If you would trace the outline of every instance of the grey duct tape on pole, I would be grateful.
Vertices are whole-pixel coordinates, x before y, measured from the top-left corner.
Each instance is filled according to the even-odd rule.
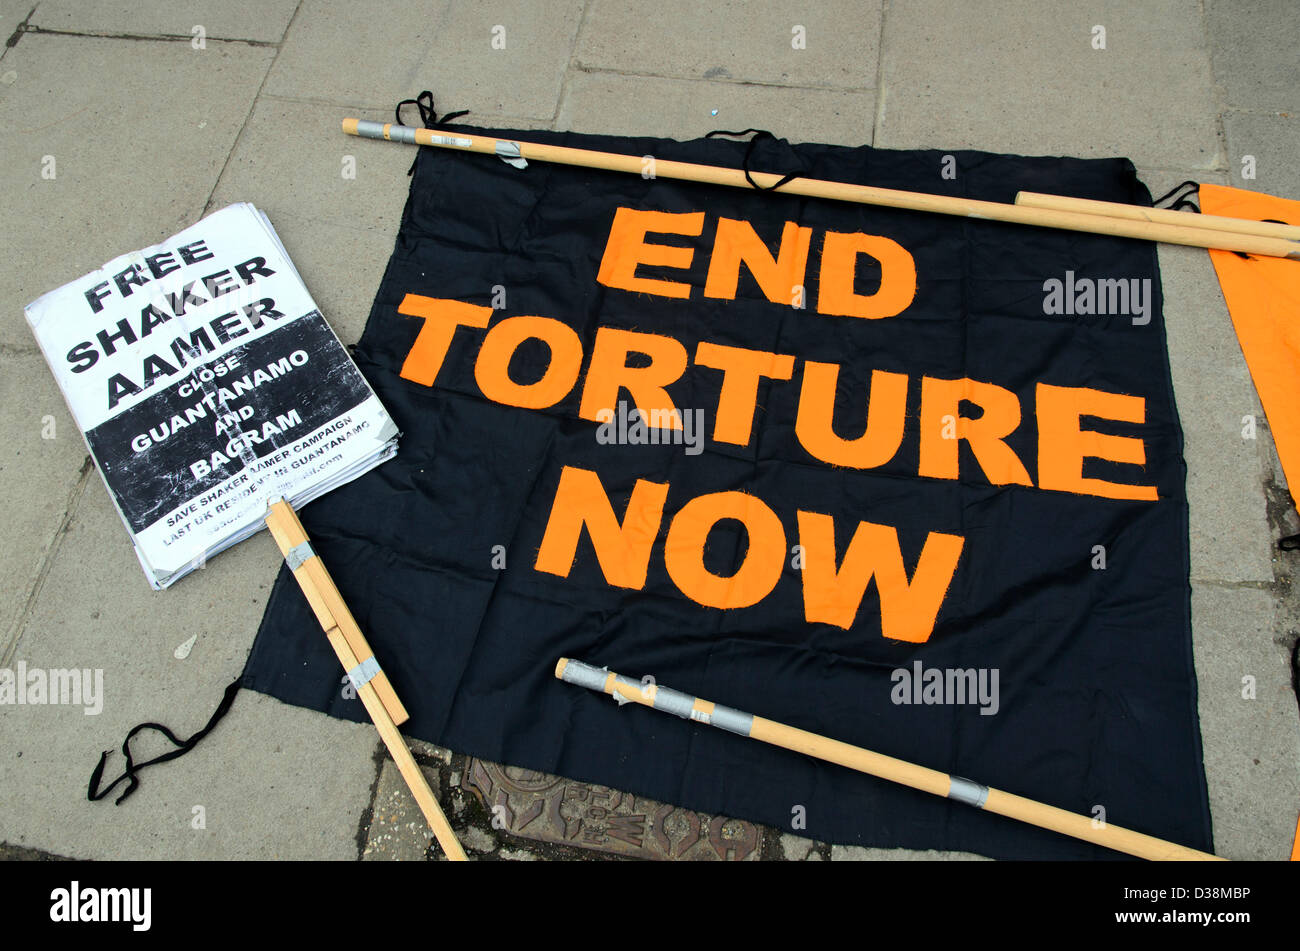
[[[888,780],[1119,851],[1149,859],[1214,860],[1216,856],[1110,824],[986,786],[972,780],[938,771],[767,719],[656,684],[649,679],[643,682],[575,660],[561,657],[556,666],[554,676],[565,682],[611,695],[621,705],[633,702]]]

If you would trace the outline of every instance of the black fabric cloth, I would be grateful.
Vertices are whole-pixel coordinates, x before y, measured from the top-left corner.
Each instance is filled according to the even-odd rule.
[[[844,844],[969,851],[1000,858],[1119,858],[1116,853],[940,798],[556,681],[555,660],[564,655],[662,685],[1199,849],[1212,849],[1191,646],[1185,465],[1167,358],[1156,250],[1150,243],[533,162],[521,171],[491,156],[421,148],[393,254],[354,356],[404,433],[396,459],[304,508],[301,519],[411,715],[406,733],[466,753]],[[752,440],[744,447],[707,440],[699,456],[678,445],[602,445],[577,410],[598,326],[676,337],[693,359],[668,392],[678,407],[701,407],[711,435],[722,374],[693,362],[699,340],[795,355],[793,379],[760,383]],[[755,170],[1008,202],[1021,190],[1151,204],[1128,160],[1016,157],[969,151],[896,151],[760,140],[747,161]],[[896,527],[909,577],[929,531],[964,535],[965,546],[930,639],[919,644],[883,638],[874,581],[850,629],[806,622],[799,571],[790,565],[799,509],[834,515],[838,563],[859,520]],[[574,327],[584,346],[583,374],[567,397],[548,409],[522,409],[485,399],[473,371],[484,330],[460,328],[432,387],[398,376],[423,322],[396,310],[407,293],[490,306],[501,288],[507,305],[492,316],[545,315]],[[663,538],[674,513],[696,496],[735,489],[754,494],[780,517],[787,539],[786,568],[770,594],[752,607],[721,611],[685,598],[664,567]],[[610,586],[584,532],[567,579],[534,568],[563,466],[596,470],[620,519],[637,478],[671,485],[643,589]],[[1086,460],[1083,475],[1158,487],[1158,502],[1124,501],[1037,488],[1036,385],[1040,382],[1144,397],[1142,426],[1085,418],[1083,428],[1144,438],[1145,465]],[[959,481],[917,475],[921,376],[989,381],[1018,395],[1023,419],[1006,441],[1036,481],[1034,486],[992,486],[964,442]],[[367,718],[289,572],[281,570],[244,675],[245,686],[340,718]],[[872,369],[909,374],[906,430],[894,459],[870,471],[825,465],[802,448],[794,429],[805,359],[842,365],[834,425],[844,439],[862,434]],[[917,297],[899,316],[885,319],[827,316],[815,310],[822,235],[826,231],[889,236],[915,257]],[[743,265],[735,301],[701,296],[718,218],[747,220],[775,255],[785,221],[813,228],[804,310],[770,302]],[[707,213],[700,238],[650,235],[651,242],[696,249],[689,271],[643,265],[637,274],[691,283],[689,301],[619,290],[596,281],[616,208]],[[1045,315],[1044,281],[1078,277],[1151,280],[1152,317]],[[740,168],[750,143],[500,131],[489,135]],[[1001,704],[993,716],[973,705],[893,703],[894,670],[997,669]],[[719,575],[736,569],[747,553],[744,529],[724,521],[712,533],[705,564]],[[522,384],[541,378],[550,357],[542,345],[521,348],[509,371]],[[880,272],[860,258],[857,293],[870,294]],[[493,566],[494,546],[505,546],[506,568]]]

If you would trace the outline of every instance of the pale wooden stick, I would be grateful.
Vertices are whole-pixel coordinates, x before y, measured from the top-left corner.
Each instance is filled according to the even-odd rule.
[[[1209,248],[1218,248],[1300,260],[1300,242],[1146,221],[1131,220],[1087,214],[797,177],[779,189],[780,193],[854,202],[873,205]],[[649,169],[645,157],[549,145],[470,134],[458,130],[436,131],[346,117],[342,122],[343,131],[353,135],[530,160],[603,169],[641,175]],[[655,158],[652,173],[658,177],[752,189],[742,170]],[[761,172],[750,173],[756,183],[768,189],[783,176]]]
[[[319,557],[312,552],[306,533],[292,508],[283,499],[270,505],[266,522],[283,554],[293,567],[294,574],[345,671],[356,671],[365,660],[375,665],[374,657]],[[406,720],[407,714],[388,682],[387,678],[380,669],[357,688],[357,692],[445,854],[453,861],[466,861],[466,856],[426,780],[397,727],[396,721],[378,688],[381,679],[389,696]],[[357,638],[363,646],[362,651],[356,649]]]
[[[1141,221],[1171,224],[1208,230],[1271,237],[1300,242],[1300,226],[1258,221],[1227,216],[1220,216],[1127,204],[1022,191],[1017,193],[1015,202],[1019,206],[1052,209]]]
[[[1156,860],[1220,860],[1216,856],[1106,823],[1098,825],[1090,818],[925,767],[773,721],[650,683],[644,684],[569,658],[560,658],[554,671],[557,678],[694,720],[943,797],[1136,856]]]
[[[373,652],[321,560],[312,556],[293,568],[293,572],[322,628],[327,631],[336,625],[355,656],[362,661],[373,657]],[[308,541],[306,532],[293,509],[283,502],[272,505],[266,523],[282,552],[286,554],[295,547]],[[394,724],[400,725],[409,719],[409,713],[396,695],[386,674],[381,670],[371,681],[376,693]]]

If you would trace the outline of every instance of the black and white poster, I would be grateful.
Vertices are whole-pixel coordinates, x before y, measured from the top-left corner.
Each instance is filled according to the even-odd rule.
[[[282,497],[299,506],[389,458],[396,450],[397,428],[320,313],[266,217],[249,203],[225,208],[161,244],[117,258],[91,274],[42,296],[25,313],[132,539],[145,572],[154,587],[164,588],[212,555],[261,529],[268,502]]]

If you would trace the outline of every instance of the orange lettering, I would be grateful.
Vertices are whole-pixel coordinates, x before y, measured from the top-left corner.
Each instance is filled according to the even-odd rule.
[[[1020,403],[1014,393],[1000,386],[968,379],[946,380],[923,376],[920,418],[920,455],[918,474],[928,478],[959,479],[959,443],[966,440],[989,481],[995,485],[1015,484],[1032,485],[1032,481],[1021,461],[1003,440],[1021,423]],[[980,417],[972,419],[960,415],[961,401],[976,403],[984,410]]]
[[[739,491],[729,491],[698,496],[682,507],[671,523],[665,543],[665,564],[670,577],[684,594],[703,605],[725,609],[748,607],[763,599],[775,586],[784,568],[785,534],[779,518],[766,504],[754,496]],[[719,520],[734,519],[744,524],[749,539],[742,564],[732,576],[718,576],[705,567],[703,557],[709,534]]]
[[[645,420],[662,419],[668,424],[660,428],[681,429],[681,418],[665,387],[680,378],[685,369],[688,357],[684,346],[673,337],[602,327],[597,330],[578,415],[586,420],[601,421],[601,411],[613,412],[621,390],[627,389]],[[650,356],[650,364],[644,367],[627,367],[627,358],[630,351]]]
[[[793,302],[794,287],[802,285],[812,233],[812,228],[803,228],[792,222],[785,223],[778,254],[775,260],[748,221],[720,218],[704,290],[705,298],[736,299],[740,264],[745,263],[769,301],[790,306]]]
[[[821,261],[817,309],[820,314],[875,319],[896,316],[910,305],[916,294],[916,273],[914,260],[910,253],[895,241],[882,236],[853,233],[827,232],[824,239]],[[880,262],[881,274],[879,289],[872,295],[858,295],[854,290],[857,258],[858,254],[867,254]]]
[[[593,471],[565,466],[562,470],[555,498],[535,564],[536,570],[567,578],[573,566],[582,529],[586,528],[606,582],[622,588],[641,589],[645,584],[652,547],[659,530],[668,484],[637,480],[620,525],[598,475]]]
[[[485,337],[475,365],[475,378],[484,396],[499,403],[526,408],[537,409],[549,407],[560,401],[572,390],[580,372],[583,354],[580,340],[576,332],[567,325],[555,319],[537,316],[518,316],[505,319],[495,324]],[[530,384],[520,384],[511,379],[508,370],[511,359],[522,342],[530,338],[542,340],[550,349],[550,360],[541,378]]]
[[[1039,383],[1036,389],[1036,404],[1039,432],[1039,488],[1118,499],[1154,501],[1159,497],[1155,486],[1123,484],[1082,476],[1083,458],[1088,457],[1145,466],[1145,447],[1142,438],[1110,435],[1081,429],[1079,417],[1088,416],[1139,424],[1145,421],[1145,403],[1144,398],[1084,388],[1060,387]]]
[[[760,378],[788,380],[793,374],[794,356],[703,342],[697,345],[695,359],[696,365],[723,370],[723,377],[713,434],[713,440],[744,446],[750,441]]]
[[[483,328],[488,325],[492,312],[492,308],[446,299],[438,299],[407,293],[398,308],[400,314],[423,317],[424,322],[399,372],[401,377],[426,386],[432,386],[450,347],[457,326]]]
[[[853,440],[842,439],[832,430],[840,365],[805,360],[802,386],[795,424],[796,436],[807,451],[821,461],[836,465],[862,469],[878,467],[891,459],[900,447],[904,431],[908,379],[906,375],[879,370],[873,370],[865,433]]]
[[[646,243],[647,232],[688,236],[698,236],[702,233],[705,216],[703,212],[689,213],[671,213],[637,210],[620,207],[616,212],[597,277],[599,283],[609,287],[684,299],[690,296],[690,284],[637,277],[636,270],[639,264],[655,265],[680,269],[689,269],[693,259],[694,249]]]
[[[853,624],[870,580],[875,577],[879,599],[882,635],[887,638],[916,643],[926,642],[932,634],[940,607],[953,578],[964,543],[964,537],[933,532],[929,532],[910,583],[903,563],[897,531],[893,527],[861,521],[856,528],[838,571],[836,567],[835,525],[832,516],[798,510],[799,541],[806,557],[802,574],[806,621],[810,623],[828,623],[847,630]]]

